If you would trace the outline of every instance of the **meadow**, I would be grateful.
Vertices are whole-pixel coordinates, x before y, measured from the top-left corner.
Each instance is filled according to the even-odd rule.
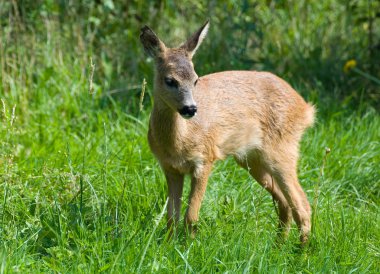
[[[380,273],[380,117],[379,110],[380,86],[376,81],[380,76],[379,50],[368,50],[366,43],[380,42],[379,18],[374,15],[363,21],[358,20],[379,3],[372,1],[328,1],[323,3],[260,1],[251,6],[250,1],[200,4],[190,1],[180,7],[170,1],[124,4],[120,1],[65,1],[27,1],[17,7],[17,1],[0,3],[1,26],[0,67],[0,273],[215,273]],[[210,32],[194,61],[199,75],[227,69],[246,69],[269,70],[286,79],[309,101],[316,105],[318,112],[316,125],[307,131],[303,139],[298,170],[301,183],[313,208],[313,230],[309,246],[299,248],[297,228],[293,225],[288,242],[276,243],[277,214],[271,196],[231,159],[217,163],[213,170],[200,214],[199,232],[193,241],[185,236],[182,220],[177,236],[167,242],[165,207],[167,187],[161,169],[149,149],[146,138],[152,99],[153,64],[143,53],[138,40],[139,29],[145,23],[150,24],[169,44],[178,41],[196,29],[206,16],[211,16]],[[349,59],[356,59],[357,66],[344,72],[344,66]],[[235,12],[236,20],[226,20],[227,12]],[[187,178],[184,198],[189,192],[189,182]]]

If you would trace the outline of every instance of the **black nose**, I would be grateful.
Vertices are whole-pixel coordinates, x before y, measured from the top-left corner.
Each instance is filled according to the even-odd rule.
[[[186,106],[179,110],[179,112],[182,116],[186,118],[190,118],[194,116],[196,114],[197,110],[197,106],[193,105],[189,106]]]

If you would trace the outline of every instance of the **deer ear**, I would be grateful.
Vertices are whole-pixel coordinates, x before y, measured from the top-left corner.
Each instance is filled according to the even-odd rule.
[[[146,53],[150,56],[154,58],[158,57],[164,53],[166,48],[164,44],[158,37],[149,27],[145,25],[141,30],[140,39]]]
[[[181,48],[184,48],[189,54],[191,58],[192,58],[198,48],[206,36],[209,28],[209,20],[207,20],[203,26],[196,32],[182,45],[181,44]]]

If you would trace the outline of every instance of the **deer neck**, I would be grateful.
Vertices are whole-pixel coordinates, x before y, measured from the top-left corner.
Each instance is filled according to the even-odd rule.
[[[172,145],[177,146],[181,144],[184,136],[186,136],[188,129],[187,121],[179,115],[179,113],[171,109],[159,96],[155,96],[153,108],[151,116],[150,126],[154,137],[156,141],[163,145]]]

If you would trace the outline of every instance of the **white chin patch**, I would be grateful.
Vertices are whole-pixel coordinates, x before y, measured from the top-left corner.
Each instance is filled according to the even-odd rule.
[[[191,116],[187,114],[183,115],[181,113],[181,115],[184,119],[188,119],[187,120],[192,118],[196,116],[198,114],[196,113],[192,116]]]

